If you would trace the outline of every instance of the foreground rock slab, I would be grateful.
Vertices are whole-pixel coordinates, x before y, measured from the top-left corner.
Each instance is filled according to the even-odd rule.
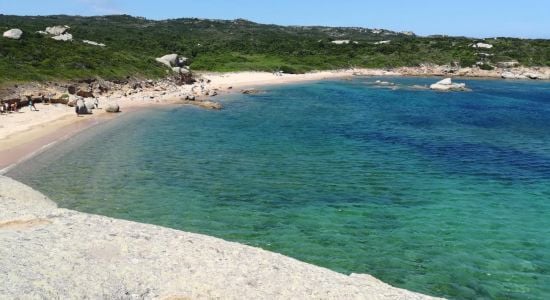
[[[271,252],[207,236],[61,209],[41,194],[22,184],[0,175],[0,264],[0,299],[22,298],[27,299],[198,299],[376,299],[433,299],[431,297],[392,287],[368,275],[353,274],[348,276],[308,264]]]

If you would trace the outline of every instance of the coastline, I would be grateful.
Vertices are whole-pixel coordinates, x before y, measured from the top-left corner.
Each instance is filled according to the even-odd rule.
[[[383,299],[423,299],[429,297],[389,286],[368,275],[344,275],[263,250],[200,235],[149,225],[101,217],[58,208],[55,204],[39,193],[10,179],[0,176],[0,237],[2,244],[7,246],[2,256],[19,251],[18,245],[26,240],[38,240],[41,246],[26,245],[18,258],[7,259],[0,264],[8,267],[3,274],[14,273],[21,277],[2,279],[17,288],[0,290],[0,296],[14,296],[17,290],[30,290],[41,296],[68,296],[62,286],[65,274],[56,274],[50,263],[68,271],[75,260],[80,267],[73,268],[68,290],[86,295],[90,292],[97,296],[114,295],[120,291],[138,295],[145,295],[149,298],[172,299],[179,297],[204,298],[238,298],[242,296],[260,298],[340,298]],[[18,161],[11,161],[11,165],[34,154],[83,130],[106,121],[116,119],[117,115],[101,113],[76,119],[73,115],[63,115],[52,121],[48,119],[4,138],[0,151],[1,157],[7,150],[18,153]],[[212,81],[207,88],[229,94],[252,87],[342,78],[359,75],[345,71],[339,72],[321,72],[310,75],[284,76],[272,81],[270,73],[202,74],[205,79]],[[158,105],[181,103],[180,99],[168,98],[162,101],[136,102],[126,99],[122,107],[124,114]],[[31,272],[17,263],[30,261],[41,270],[37,273],[44,279],[40,286],[25,281]],[[63,257],[52,256],[48,249],[63,249]],[[403,76],[387,72],[360,76]],[[98,257],[88,253],[82,258],[82,251],[98,251]],[[86,284],[96,274],[100,274],[93,282],[96,288]],[[188,253],[209,253],[199,258]],[[195,249],[184,246],[179,242],[194,244]],[[18,147],[26,147],[30,152],[22,156],[23,151]],[[91,241],[93,250],[89,250],[85,244]],[[227,287],[227,278],[231,278],[231,288]],[[122,271],[113,270],[113,264]],[[293,278],[292,283],[288,284],[288,278]],[[189,276],[195,281],[188,283]]]
[[[502,79],[504,73],[517,74],[537,75],[539,79],[550,79],[550,67],[484,70],[465,68],[450,71],[447,66],[422,66],[420,67],[404,67],[392,69],[352,69],[310,72],[303,74],[278,74],[266,72],[233,72],[227,73],[205,72],[197,72],[199,82],[192,85],[179,86],[163,83],[153,89],[131,88],[123,87],[99,98],[101,103],[111,103],[116,102],[124,112],[158,105],[175,104],[195,105],[207,109],[219,109],[220,105],[214,101],[226,94],[240,92],[247,89],[253,90],[261,86],[276,85],[335,79],[351,78],[357,76],[399,76],[416,77],[421,76]],[[41,104],[36,104],[39,112],[30,112],[27,107],[21,108],[20,113],[0,116],[0,174],[4,174],[7,169],[39,152],[49,145],[53,144],[71,136],[88,127],[114,117],[105,117],[105,112],[100,110],[98,114],[86,115],[81,118],[74,117],[74,109],[65,105],[57,104],[48,106]],[[196,97],[196,101],[184,100],[190,96]]]

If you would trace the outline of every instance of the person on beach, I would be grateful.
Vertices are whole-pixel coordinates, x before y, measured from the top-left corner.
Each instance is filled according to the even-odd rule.
[[[80,116],[79,112],[79,108],[78,105],[75,104],[75,111],[78,118]]]
[[[5,114],[9,113],[10,106],[8,101],[4,102],[5,113],[7,113]]]
[[[14,101],[11,105],[11,110],[13,113],[17,112],[18,108],[17,102]]]
[[[0,115],[4,114],[5,112],[4,107],[4,103],[2,102],[0,102]]]
[[[34,105],[32,98],[29,96],[27,96],[28,100],[29,111],[38,111]]]

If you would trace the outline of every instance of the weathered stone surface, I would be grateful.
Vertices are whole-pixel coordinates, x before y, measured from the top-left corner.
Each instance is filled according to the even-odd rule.
[[[223,299],[433,299],[431,297],[392,287],[368,275],[353,274],[348,276],[298,261],[275,253],[207,236],[174,230],[157,226],[119,220],[57,208],[55,203],[25,185],[0,175],[0,299]]]
[[[55,40],[62,41],[72,41],[73,37],[72,34],[67,33],[63,34],[50,37]]]
[[[65,34],[70,28],[69,26],[65,25],[60,25],[56,26],[48,27],[45,29],[45,33],[57,36],[60,35]]]
[[[444,91],[462,91],[466,90],[466,85],[463,83],[453,83],[451,78],[446,78],[434,84],[430,85],[430,89]]]
[[[85,101],[81,99],[78,99],[76,102],[75,107],[76,105],[76,111],[78,111],[78,114],[91,114],[92,112],[92,110],[87,108],[89,107],[87,106]]]
[[[527,79],[528,77],[522,74],[518,74],[508,71],[501,73],[501,77],[504,79]]]
[[[219,110],[223,109],[223,105],[221,103],[210,101],[198,101],[194,102],[194,104],[200,107],[207,109]]]
[[[105,111],[111,113],[116,113],[120,112],[120,106],[116,103],[108,103],[105,107]]]
[[[493,48],[493,45],[485,43],[484,43],[478,42],[480,43],[473,44],[472,47],[474,48],[478,48],[489,49]]]
[[[88,40],[83,40],[82,42],[87,44],[101,47],[105,47],[106,46],[105,44],[92,41]]]
[[[15,28],[13,29],[8,30],[3,33],[3,37],[13,39],[20,39],[23,33],[23,31],[19,29]]]

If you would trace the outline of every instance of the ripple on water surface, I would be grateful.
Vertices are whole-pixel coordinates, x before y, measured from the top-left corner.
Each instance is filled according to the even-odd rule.
[[[442,93],[406,88],[431,83],[436,79],[410,78],[390,78],[399,88],[392,90],[367,83],[375,80],[334,81],[270,88],[268,93],[252,96],[236,95],[225,99],[226,110],[214,112],[185,107],[137,113],[92,129],[21,166],[10,175],[41,190],[64,207],[208,234],[272,250],[341,272],[369,273],[393,285],[434,295],[456,298],[550,299],[550,129],[550,89],[548,83],[477,80],[466,81],[474,92],[460,93]]]

